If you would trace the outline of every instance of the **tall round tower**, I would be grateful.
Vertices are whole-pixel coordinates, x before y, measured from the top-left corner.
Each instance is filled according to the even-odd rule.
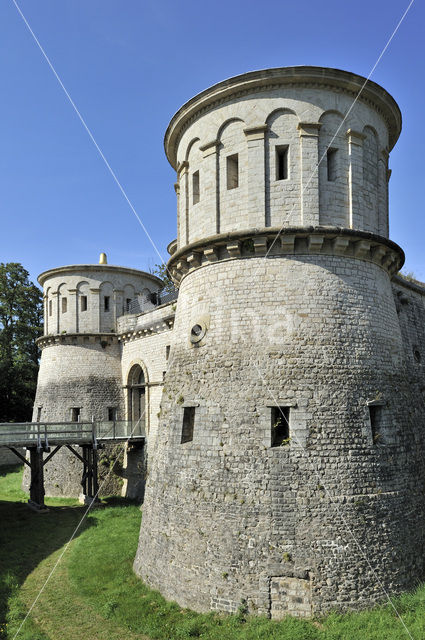
[[[42,273],[38,279],[44,290],[44,335],[37,341],[42,351],[33,416],[33,421],[60,422],[102,420],[125,420],[133,418],[126,411],[124,385],[121,372],[121,349],[116,332],[116,320],[128,311],[131,301],[141,294],[157,290],[161,285],[161,281],[153,275],[134,269],[107,264],[105,254],[101,254],[100,264],[74,265],[55,268]],[[82,469],[79,461],[67,451],[61,451],[45,466],[45,486],[47,495],[79,495]]]
[[[382,87],[352,73],[318,67],[289,67],[247,73],[217,84],[187,102],[172,119],[164,138],[167,157],[177,172],[178,235],[168,267],[180,286],[169,365],[165,381],[158,438],[149,477],[135,571],[167,597],[196,610],[215,609],[233,611],[246,599],[250,610],[278,618],[288,613],[302,617],[330,609],[366,606],[384,597],[382,587],[393,593],[423,577],[424,507],[420,489],[425,469],[411,443],[423,443],[423,436],[410,410],[412,400],[404,371],[401,334],[389,279],[403,265],[403,251],[388,239],[388,155],[401,131],[401,116],[396,102]]]

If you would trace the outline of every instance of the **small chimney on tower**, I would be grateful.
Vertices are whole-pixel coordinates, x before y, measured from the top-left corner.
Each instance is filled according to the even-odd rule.
[[[99,264],[107,264],[107,258],[106,253],[102,252],[100,255],[99,262]]]

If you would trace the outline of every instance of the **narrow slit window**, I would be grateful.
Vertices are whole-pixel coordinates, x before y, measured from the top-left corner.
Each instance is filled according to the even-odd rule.
[[[65,297],[63,297],[61,301],[62,313],[66,313],[67,311],[67,298]]]
[[[193,173],[192,178],[192,200],[193,204],[197,204],[199,202],[200,198],[200,184],[199,171],[197,171]]]
[[[42,407],[38,407],[37,410],[37,415],[36,422],[40,422],[41,418],[42,411]]]
[[[132,299],[131,298],[127,298],[126,301],[126,311],[128,312],[130,311],[130,307]]]
[[[86,311],[87,309],[87,296],[83,295],[82,297],[81,295],[81,311]]]
[[[168,361],[170,353],[170,345],[167,345],[166,348],[166,360]]]
[[[336,181],[337,177],[337,149],[328,149],[327,154],[327,181]]]
[[[49,308],[49,316],[52,316],[52,300],[50,300],[48,304]]]
[[[239,186],[239,176],[238,157],[238,153],[227,157],[227,188],[228,190],[236,188]]]
[[[195,407],[184,407],[183,420],[181,440],[181,443],[185,443],[193,440],[194,427],[195,417]]]
[[[271,407],[271,446],[274,447],[280,446],[289,442],[290,432],[289,434],[289,429],[290,407],[281,406]]]
[[[369,413],[371,432],[373,444],[377,444],[382,441],[382,406],[376,405],[369,405]]]
[[[109,312],[110,310],[110,296],[104,296],[104,310],[105,312]]]
[[[288,157],[289,153],[288,151],[289,147],[287,146],[277,146],[276,149],[276,180],[288,180]]]
[[[117,417],[117,408],[115,407],[108,407],[108,421],[116,421]]]
[[[72,408],[71,409],[71,421],[74,422],[80,422],[80,408],[78,407],[74,407]]]

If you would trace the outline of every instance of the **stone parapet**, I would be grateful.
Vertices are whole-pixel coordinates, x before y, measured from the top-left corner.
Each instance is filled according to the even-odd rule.
[[[133,341],[167,331],[172,330],[174,323],[174,313],[161,319],[143,324],[140,326],[136,325],[133,330],[126,331],[118,336],[118,341],[124,344],[129,341]]]
[[[239,75],[216,84],[197,95],[183,105],[172,118],[165,134],[164,145],[167,156],[172,166],[176,169],[178,144],[187,128],[207,111],[217,108],[226,103],[232,98],[242,98],[255,92],[278,90],[282,87],[313,87],[346,94],[361,101],[376,110],[386,121],[390,134],[390,149],[394,146],[400,133],[402,117],[398,106],[390,94],[379,85],[369,80],[365,84],[365,78],[353,73],[337,69],[309,66],[295,66],[255,71]]]
[[[83,334],[75,333],[66,333],[64,334],[42,336],[36,340],[37,346],[41,349],[51,346],[66,345],[87,345],[100,343],[102,347],[104,347],[118,343],[118,339],[116,333],[87,333]]]

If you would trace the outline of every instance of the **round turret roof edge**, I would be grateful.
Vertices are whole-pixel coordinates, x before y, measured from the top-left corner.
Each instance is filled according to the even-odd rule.
[[[361,90],[360,100],[370,102],[381,111],[387,122],[389,133],[389,151],[393,148],[400,134],[402,125],[402,117],[400,109],[396,101],[383,87],[371,80],[352,72],[328,67],[312,66],[291,66],[289,67],[279,67],[252,71],[232,77],[211,86],[188,100],[172,117],[166,131],[164,138],[164,147],[167,158],[174,169],[177,169],[177,145],[182,127],[188,120],[194,118],[199,111],[238,92],[254,91],[271,84],[281,84],[308,83],[334,86],[357,96]]]
[[[45,271],[40,274],[37,279],[40,285],[43,286],[46,280],[57,275],[64,274],[69,274],[79,272],[120,272],[130,275],[147,278],[156,284],[160,289],[163,285],[163,281],[161,279],[154,275],[144,271],[132,268],[106,264],[77,264],[75,265],[69,265],[53,268]]]

